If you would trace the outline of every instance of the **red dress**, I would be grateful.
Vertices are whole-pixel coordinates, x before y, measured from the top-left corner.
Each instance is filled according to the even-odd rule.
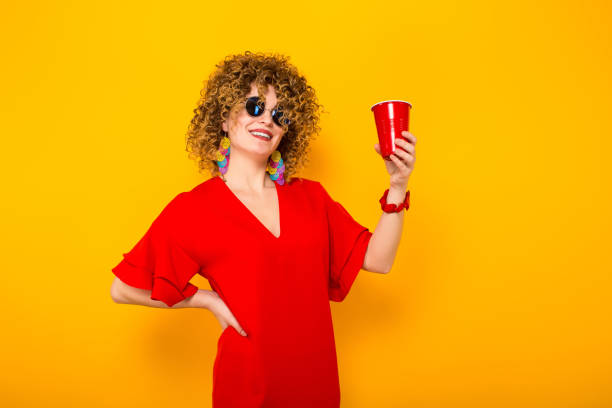
[[[213,386],[212,399],[214,408],[244,407],[287,408],[336,408],[340,406],[340,393],[335,342],[329,300],[340,302],[345,298],[362,266],[372,232],[354,220],[341,204],[333,200],[319,182],[297,177],[281,186],[275,182],[280,212],[280,237],[276,237],[255,217],[218,175],[200,184],[190,191],[179,193],[161,212],[144,235],[118,265],[112,269],[113,273],[128,285],[152,291],[151,299],[163,301],[169,306],[195,294],[198,288],[188,281],[197,273],[204,276],[230,309],[248,336],[242,336],[230,325],[220,334],[213,369]]]

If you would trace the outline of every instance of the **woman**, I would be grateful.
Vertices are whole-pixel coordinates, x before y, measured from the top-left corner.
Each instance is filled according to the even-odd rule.
[[[304,163],[309,142],[318,132],[319,108],[314,91],[285,57],[275,55],[247,53],[227,57],[208,80],[188,132],[188,149],[199,161],[199,167],[211,170],[214,176],[189,191],[179,193],[162,211],[145,234],[112,271],[116,276],[111,292],[115,302],[174,308],[194,307],[209,309],[223,327],[213,368],[213,407],[339,407],[340,395],[335,344],[329,300],[340,302],[345,298],[359,270],[386,273],[391,269],[401,235],[404,210],[383,213],[374,232],[356,222],[341,204],[333,200],[318,181],[290,176]],[[390,175],[390,187],[385,193],[388,204],[405,203],[407,182],[413,167],[416,138],[406,132],[409,141],[397,140],[397,155],[384,163]],[[213,290],[203,290],[188,282],[197,272],[208,279]]]

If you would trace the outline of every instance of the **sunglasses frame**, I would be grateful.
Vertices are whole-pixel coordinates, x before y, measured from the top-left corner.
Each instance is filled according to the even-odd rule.
[[[246,98],[244,106],[248,114],[252,117],[258,117],[262,115],[267,109],[260,104],[259,96],[253,96]],[[284,119],[285,124],[288,125],[292,122],[288,118],[284,117],[283,119],[283,110],[281,109],[275,108],[271,110],[272,120],[277,126],[282,127],[283,125],[278,121]],[[261,113],[257,115],[253,113],[248,108],[255,106],[259,107]]]

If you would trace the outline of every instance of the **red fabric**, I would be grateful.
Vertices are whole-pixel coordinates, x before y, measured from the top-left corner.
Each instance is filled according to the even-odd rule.
[[[181,232],[177,230],[176,217],[181,217],[180,213],[184,201],[187,197],[186,193],[181,193],[168,204],[151,225],[146,233],[129,252],[123,254],[123,260],[116,266],[112,270],[115,275],[125,283],[131,286],[152,291],[151,299],[161,301],[171,307],[178,302],[195,294],[199,288],[188,282],[200,269],[200,265],[189,256],[177,241],[174,235]]]
[[[243,337],[230,325],[221,333],[213,368],[213,387],[212,400],[214,408],[245,407],[287,408],[336,408],[340,406],[340,392],[334,334],[329,300],[341,302],[347,295],[362,265],[372,233],[353,219],[341,204],[333,200],[319,182],[302,178],[295,178],[281,186],[274,183],[279,201],[281,232],[278,239],[257,219],[219,177],[214,177],[179,195],[162,212],[146,234],[113,271],[123,282],[145,289],[153,288],[158,297],[170,305],[195,293],[197,289],[187,281],[196,273],[200,273],[225,302],[249,337]]]

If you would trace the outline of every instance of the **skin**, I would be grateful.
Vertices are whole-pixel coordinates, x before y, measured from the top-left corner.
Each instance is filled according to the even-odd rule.
[[[277,98],[274,88],[269,86],[266,95],[266,111],[260,117],[250,117],[243,105],[237,112],[233,112],[221,126],[230,139],[231,149],[228,171],[225,176],[227,186],[264,225],[277,237],[280,233],[280,228],[278,216],[278,203],[274,181],[270,179],[266,171],[268,159],[280,143],[284,134],[283,129],[274,123],[271,116],[271,110],[276,106]],[[367,249],[362,269],[374,273],[387,274],[391,269],[396,256],[402,232],[405,211],[398,213],[388,213],[382,212]],[[382,160],[390,177],[387,202],[398,204],[402,202],[406,193],[409,178],[414,168],[416,137],[408,131],[402,132],[406,140],[396,139],[397,148],[390,161]],[[201,308],[210,310],[219,322],[223,330],[228,326],[232,326],[243,335],[247,335],[225,303],[214,291],[201,289],[193,296],[175,304],[172,308]],[[169,308],[163,302],[150,299],[151,291],[131,287],[115,277],[111,289],[111,296],[115,302],[162,308]],[[272,139],[268,141],[259,140],[249,133],[249,129],[265,128],[272,133]],[[246,97],[258,96],[256,85],[252,82],[251,90]],[[380,148],[378,143],[373,147],[380,156]]]
[[[277,148],[281,141],[284,134],[283,129],[273,122],[271,112],[278,102],[275,90],[269,85],[266,95],[265,113],[257,117],[250,116],[243,105],[238,112],[234,112],[222,125],[223,130],[228,133],[231,147],[229,168],[224,176],[232,191],[254,198],[270,198],[274,192],[274,181],[270,179],[266,172],[267,163],[270,156]],[[250,129],[262,128],[272,132],[272,139],[268,141],[260,140],[249,133]],[[251,92],[246,95],[245,99],[252,96],[259,96],[255,83],[251,83]]]
[[[387,274],[391,270],[402,235],[404,215],[407,211],[403,210],[398,213],[390,213],[382,212],[376,227],[370,240],[362,268],[367,271]],[[414,168],[416,137],[407,130],[401,133],[408,140],[396,139],[396,144],[398,148],[391,156],[391,161],[383,160],[390,178],[389,185],[389,192],[387,198],[387,204],[398,204],[403,201],[406,193],[409,178]],[[378,143],[374,145],[375,151],[382,157]]]
[[[231,149],[227,172],[224,176],[228,187],[263,224],[276,236],[280,235],[280,228],[278,216],[279,211],[275,185],[266,172],[267,163],[270,156],[277,148],[284,134],[283,129],[272,121],[271,110],[277,105],[277,97],[275,91],[270,85],[267,90],[265,112],[257,117],[249,116],[243,104],[237,112],[233,112],[221,126],[230,139]],[[216,318],[223,329],[230,325],[243,335],[247,335],[225,303],[215,291],[201,289],[193,296],[175,304],[172,308],[196,307],[210,310]],[[115,277],[111,290],[111,296],[116,303],[135,304],[161,308],[169,308],[163,302],[150,299],[151,291],[132,287]],[[249,133],[249,129],[265,129],[273,133],[270,141],[260,140]],[[251,91],[244,97],[259,96],[256,85],[252,82]]]

